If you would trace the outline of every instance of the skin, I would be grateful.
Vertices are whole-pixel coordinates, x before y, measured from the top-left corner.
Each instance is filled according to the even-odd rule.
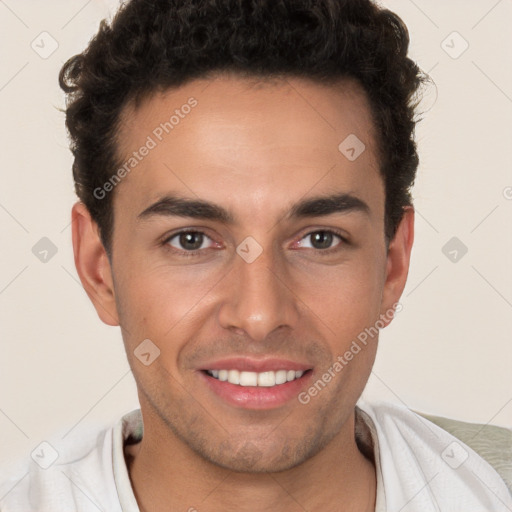
[[[367,327],[371,326],[398,301],[406,282],[413,237],[414,211],[408,208],[388,249],[384,234],[384,184],[378,169],[373,123],[364,91],[348,80],[334,87],[294,78],[262,84],[232,75],[220,75],[146,98],[138,108],[125,108],[118,150],[127,157],[173,112],[193,96],[199,103],[118,185],[114,192],[114,229],[111,262],[102,246],[97,227],[81,202],[73,207],[73,244],[78,274],[101,319],[109,325],[120,325],[129,362],[136,380],[144,425],[144,440],[126,449],[131,481],[141,510],[256,511],[374,511],[376,482],[374,464],[360,452],[354,438],[354,409],[370,374],[377,347],[376,336],[307,405],[294,400],[271,410],[251,410],[230,406],[207,388],[197,374],[203,362],[229,356],[278,357],[307,363],[313,370],[313,384]],[[161,215],[140,219],[137,215],[168,193],[214,202],[231,212],[235,223]],[[306,198],[335,193],[349,193],[367,203],[369,212],[349,211],[301,219],[287,217],[291,205]],[[187,258],[177,236],[168,244],[164,240],[184,228],[193,228],[208,235],[198,254]],[[367,147],[355,161],[349,161],[337,147],[350,134],[355,134]],[[146,367],[134,355],[135,348],[147,338],[160,348],[160,356]],[[236,253],[236,247],[250,235],[264,250],[250,265]],[[329,253],[313,244],[312,232],[338,229],[348,242],[333,237]]]

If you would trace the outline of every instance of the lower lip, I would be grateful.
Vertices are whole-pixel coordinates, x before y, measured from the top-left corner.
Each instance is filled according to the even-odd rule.
[[[199,372],[200,376],[214,393],[220,397],[229,404],[236,407],[260,410],[277,408],[298,397],[301,390],[306,387],[313,371],[309,370],[299,378],[289,382],[271,387],[249,386],[243,386],[232,384],[226,381],[221,381],[209,375],[203,371]]]

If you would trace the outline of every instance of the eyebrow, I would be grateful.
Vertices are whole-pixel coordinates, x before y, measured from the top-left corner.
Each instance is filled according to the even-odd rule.
[[[175,195],[166,195],[142,211],[138,216],[139,221],[158,216],[174,216],[216,221],[226,224],[234,224],[234,217],[230,212],[220,205],[204,200],[186,198]],[[286,215],[287,219],[296,219],[325,216],[337,213],[344,213],[359,212],[367,215],[371,212],[369,206],[362,200],[348,193],[340,193],[327,196],[321,196],[305,199],[293,204]]]

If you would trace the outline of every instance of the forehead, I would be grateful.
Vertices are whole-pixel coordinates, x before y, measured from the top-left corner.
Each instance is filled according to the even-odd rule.
[[[154,94],[145,100],[136,108],[130,104],[123,113],[118,145],[120,159],[125,163],[144,146],[151,147],[137,162],[119,188],[126,188],[132,205],[142,208],[166,193],[178,191],[187,195],[205,197],[213,201],[239,203],[240,207],[252,203],[264,206],[266,193],[272,193],[272,201],[287,202],[291,196],[302,196],[314,188],[316,193],[335,187],[345,192],[353,192],[357,189],[364,195],[364,189],[382,185],[378,168],[374,132],[369,105],[364,90],[352,81],[341,81],[335,85],[324,85],[298,78],[264,81],[220,74],[215,78],[196,80],[181,87]]]

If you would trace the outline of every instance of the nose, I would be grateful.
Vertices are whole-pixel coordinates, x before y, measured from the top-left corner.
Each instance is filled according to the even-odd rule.
[[[294,329],[299,318],[297,299],[291,287],[282,263],[278,263],[277,258],[273,255],[271,250],[264,250],[256,260],[249,263],[237,254],[234,255],[234,266],[227,276],[224,299],[219,309],[219,323],[224,328],[248,336],[255,341],[261,341],[280,328]]]

